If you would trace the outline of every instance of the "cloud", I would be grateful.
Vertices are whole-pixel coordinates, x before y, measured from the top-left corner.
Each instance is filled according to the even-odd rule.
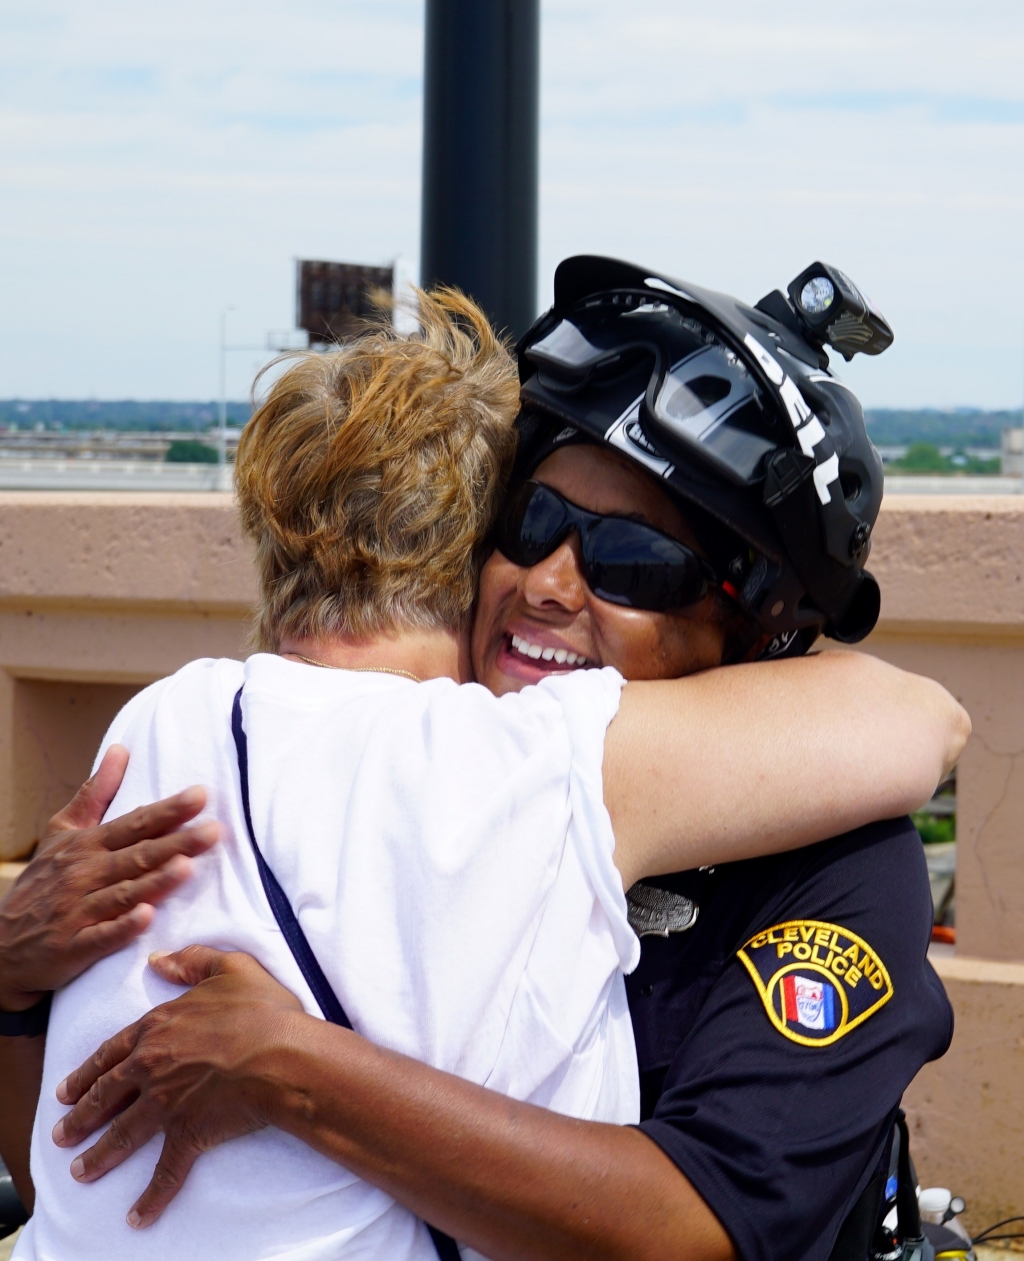
[[[1024,95],[1018,71],[1024,46],[1024,8],[1007,0],[980,0],[969,8],[949,0],[866,0],[854,10],[783,0],[771,6],[736,0],[715,7],[684,0],[543,0],[540,295],[547,300],[554,264],[566,254],[591,250],[627,257],[751,300],[786,282],[816,256],[839,264],[869,291],[896,327],[896,344],[883,358],[843,370],[874,404],[1019,406],[1024,260],[1017,244],[1024,201]],[[249,346],[292,322],[295,256],[378,261],[418,255],[422,0],[229,0],[159,4],[152,0],[38,0],[31,8],[0,0],[0,158],[5,202],[0,252],[0,396],[210,397],[216,389],[218,316],[231,303],[230,337]],[[259,354],[231,356],[231,393],[242,397]]]
[[[895,91],[864,91],[860,92],[834,92],[823,94],[781,93],[769,98],[768,103],[778,108],[806,114],[853,113],[891,116],[916,111],[922,112],[935,124],[982,123],[1000,125],[1019,125],[1024,123],[1024,99],[1015,100],[967,95],[949,95],[938,93]]]

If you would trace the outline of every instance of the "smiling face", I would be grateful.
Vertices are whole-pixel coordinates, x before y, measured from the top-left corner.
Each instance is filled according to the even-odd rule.
[[[475,678],[497,695],[518,690],[548,674],[604,665],[614,666],[627,679],[675,678],[721,664],[726,636],[715,594],[710,592],[699,604],[669,614],[633,609],[604,601],[592,593],[581,571],[579,537],[573,532],[544,560],[530,568],[520,567],[495,550],[482,568],[472,635],[472,653]],[[700,550],[681,510],[650,476],[608,448],[576,444],[556,450],[532,474],[534,480],[547,484],[573,503],[591,512],[637,518],[691,547]]]

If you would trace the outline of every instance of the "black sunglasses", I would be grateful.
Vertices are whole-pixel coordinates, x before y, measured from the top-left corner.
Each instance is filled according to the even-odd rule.
[[[572,530],[579,534],[585,579],[596,596],[615,604],[652,611],[668,611],[699,603],[716,577],[710,565],[689,547],[647,525],[624,517],[595,514],[578,507],[544,484],[528,480],[510,493],[499,515],[493,539],[499,551],[517,566],[532,567],[551,554]]]

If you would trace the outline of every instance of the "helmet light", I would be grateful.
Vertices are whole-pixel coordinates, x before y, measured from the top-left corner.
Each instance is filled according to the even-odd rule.
[[[817,317],[823,314],[831,305],[835,296],[835,289],[831,281],[825,276],[815,276],[806,282],[800,292],[799,303],[802,310],[812,317]]]
[[[787,286],[791,302],[810,340],[819,346],[829,344],[848,361],[857,353],[876,355],[882,353],[893,341],[892,329],[876,307],[841,270],[821,262],[815,262]]]

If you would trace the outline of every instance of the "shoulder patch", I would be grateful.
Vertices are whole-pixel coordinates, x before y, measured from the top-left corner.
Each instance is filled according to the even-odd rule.
[[[782,923],[752,937],[737,954],[752,978],[772,1025],[786,1038],[801,1045],[816,1047],[831,1045],[872,1016],[893,996],[894,988],[886,968],[874,950],[858,936],[834,924],[812,920],[795,920]]]

